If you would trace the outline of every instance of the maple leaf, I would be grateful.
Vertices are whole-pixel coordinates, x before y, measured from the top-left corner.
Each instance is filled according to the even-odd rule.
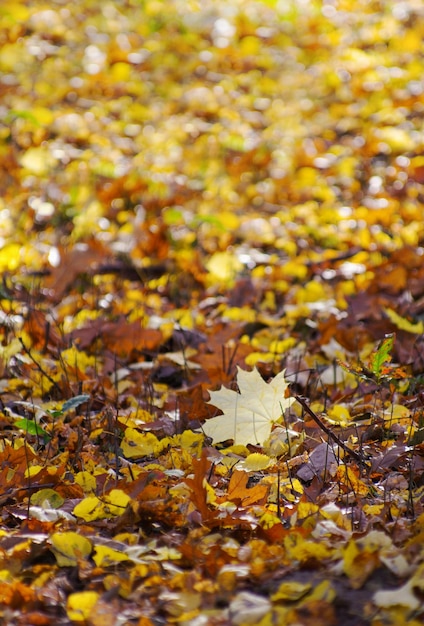
[[[223,387],[216,391],[210,391],[210,398],[209,403],[222,410],[223,414],[206,421],[203,427],[204,433],[216,443],[232,439],[236,445],[256,444],[261,445],[267,440],[270,435],[273,424],[279,421],[285,411],[295,399],[284,397],[288,386],[284,376],[285,370],[278,374],[270,383],[266,383],[255,367],[250,373],[238,367],[237,382],[240,393]]]

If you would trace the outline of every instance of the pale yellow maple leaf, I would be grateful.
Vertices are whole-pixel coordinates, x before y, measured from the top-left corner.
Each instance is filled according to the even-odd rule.
[[[295,398],[286,398],[285,393],[288,386],[284,376],[285,371],[280,372],[269,384],[265,382],[255,367],[250,373],[238,367],[237,382],[240,393],[223,387],[217,391],[210,391],[210,398],[209,403],[221,410],[224,414],[207,420],[203,427],[204,433],[216,443],[232,439],[236,445],[256,444],[261,445],[267,440],[270,435],[273,424],[279,421],[285,411],[293,402]]]

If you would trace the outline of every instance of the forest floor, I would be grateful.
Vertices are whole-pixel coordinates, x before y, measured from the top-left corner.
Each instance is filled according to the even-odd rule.
[[[0,621],[11,626],[200,626],[261,625],[343,626],[422,624],[424,619],[424,391],[424,128],[424,10],[419,0],[289,0],[285,1],[223,0],[75,0],[8,0],[0,6],[0,608]]]

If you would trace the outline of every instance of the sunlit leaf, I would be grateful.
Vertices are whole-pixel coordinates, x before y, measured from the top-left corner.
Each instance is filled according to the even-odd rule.
[[[207,264],[207,269],[211,274],[212,280],[217,281],[217,280],[227,284],[231,282],[242,268],[240,261],[233,255],[227,252],[216,252],[210,259]]]
[[[247,471],[258,471],[263,470],[267,468],[274,463],[273,459],[268,456],[264,454],[258,453],[254,453],[248,455],[242,462],[238,464],[238,468],[241,468]]]
[[[65,621],[83,626],[225,623],[245,625],[366,623],[419,625],[423,592],[422,430],[424,264],[423,259],[422,41],[421,10],[418,0],[385,3],[287,0],[199,1],[57,2],[8,0],[0,4],[0,174],[3,189],[0,198],[0,503],[3,509],[0,536],[0,621],[45,625]],[[288,382],[313,414],[288,397]],[[396,345],[388,334],[399,330]]]
[[[223,411],[223,415],[209,419],[203,426],[204,433],[215,442],[233,439],[235,444],[245,445],[249,443],[263,444],[270,434],[272,426],[280,419],[286,409],[293,403],[294,399],[284,397],[288,386],[284,376],[284,371],[277,375],[270,383],[266,383],[255,368],[250,373],[238,368],[237,382],[240,393],[224,388],[218,391],[210,391],[210,403]]]
[[[23,167],[31,173],[38,176],[43,176],[49,173],[53,169],[56,164],[56,160],[50,152],[44,147],[31,147],[25,152],[21,158],[21,163]]]

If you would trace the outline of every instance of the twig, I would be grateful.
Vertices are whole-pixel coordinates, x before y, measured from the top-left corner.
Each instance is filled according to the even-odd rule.
[[[43,368],[37,361],[33,356],[30,349],[26,346],[22,338],[18,337],[20,343],[25,353],[32,361],[37,367],[41,373],[53,386],[57,390],[61,393],[63,392],[60,387],[57,383]]]
[[[359,453],[355,451],[350,448],[336,435],[326,425],[318,416],[309,406],[304,399],[297,395],[295,395],[296,400],[299,402],[305,411],[326,434],[329,437],[347,454],[356,461],[359,465],[364,466],[366,462],[365,458]]]

